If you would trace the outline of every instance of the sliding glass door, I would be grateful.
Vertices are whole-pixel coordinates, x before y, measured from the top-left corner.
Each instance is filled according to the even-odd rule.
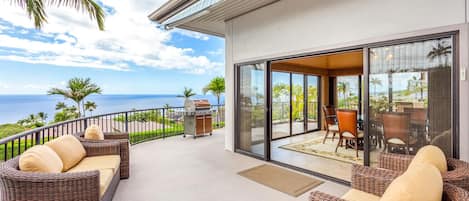
[[[266,123],[266,112],[268,107],[266,105],[266,67],[265,63],[261,63],[257,64],[241,65],[237,67],[237,117],[236,150],[249,153],[262,158],[265,158]]]
[[[272,139],[277,139],[290,136],[290,122],[291,116],[290,110],[291,106],[290,101],[290,73],[278,72],[272,72]]]
[[[368,137],[370,146],[370,159],[371,165],[376,164],[377,156],[380,152],[407,154],[415,154],[418,149],[429,144],[440,147],[448,157],[453,157],[453,137],[454,127],[453,117],[455,104],[453,100],[457,98],[454,93],[453,79],[454,59],[454,45],[452,37],[447,37],[410,43],[372,48],[369,51],[369,74],[368,83],[369,105],[368,109],[369,119]]]
[[[318,76],[308,75],[306,76],[307,86],[306,90],[307,96],[307,106],[306,104],[307,110],[307,131],[311,131],[316,130],[320,128],[319,119],[320,110],[319,103],[320,98],[319,95],[319,80],[320,80]]]
[[[305,105],[305,92],[304,87],[305,83],[304,78],[305,76],[302,74],[297,74],[293,73],[291,77],[291,81],[292,85],[291,88],[291,95],[292,113],[291,111],[292,119],[292,133],[293,135],[297,134],[301,134],[305,132],[305,111],[304,113]]]

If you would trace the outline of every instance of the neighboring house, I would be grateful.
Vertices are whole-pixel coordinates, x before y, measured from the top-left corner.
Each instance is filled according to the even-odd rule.
[[[225,71],[226,87],[226,149],[264,159],[291,165],[342,180],[350,180],[346,173],[350,163],[373,165],[377,153],[386,151],[412,154],[425,144],[434,144],[443,149],[448,156],[469,161],[469,86],[466,73],[469,60],[468,21],[468,2],[464,0],[443,1],[439,0],[398,0],[394,1],[374,0],[216,0],[171,0],[150,14],[149,18],[169,28],[180,28],[223,37],[226,41],[226,67]],[[351,150],[338,146],[338,152],[333,152],[339,139],[324,139],[326,144],[316,143],[314,139],[323,137],[325,132],[316,132],[324,128],[324,114],[320,108],[325,105],[342,105],[357,110],[359,124],[363,126],[364,136],[356,136],[358,143],[347,140]],[[278,108],[271,90],[280,83],[286,84],[287,108]],[[302,150],[289,143],[310,140],[301,145],[310,146]],[[300,86],[300,96],[294,96],[296,86]],[[287,112],[286,118],[276,112],[280,109]],[[273,117],[287,119],[273,121]],[[355,147],[359,157],[355,158]]]

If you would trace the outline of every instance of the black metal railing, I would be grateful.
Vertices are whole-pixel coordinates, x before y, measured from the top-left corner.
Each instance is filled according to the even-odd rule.
[[[88,125],[95,124],[100,126],[104,132],[129,132],[130,142],[132,145],[151,140],[184,134],[184,119],[182,113],[184,107],[170,107],[168,108],[157,108],[151,109],[135,110],[105,114],[75,119],[54,124],[30,130],[0,139],[0,160],[5,160],[19,155],[27,149],[35,145],[43,144],[52,139],[65,135],[84,132]],[[213,112],[213,118],[212,128],[219,128],[224,127],[225,123],[225,118],[224,113],[225,109],[225,105],[212,105],[211,109]]]

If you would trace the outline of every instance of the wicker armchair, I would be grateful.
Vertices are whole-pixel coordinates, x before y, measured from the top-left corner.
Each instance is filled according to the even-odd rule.
[[[401,174],[395,171],[382,169],[378,169],[364,166],[354,165],[352,168],[352,188],[379,196],[383,195],[385,190],[394,179],[398,177]],[[443,192],[443,197],[442,201],[462,201],[469,200],[469,192],[465,190],[454,185],[448,183],[444,183]],[[317,191],[313,191],[310,195],[310,201],[348,201],[335,196],[334,196],[321,192]]]
[[[100,176],[98,170],[72,173],[38,173],[24,172],[19,170],[19,156],[7,161],[0,165],[0,195],[2,201],[58,201],[74,201],[78,200],[95,201],[111,201],[119,182],[119,174],[115,174],[104,195],[100,197]],[[82,142],[88,156],[111,155],[120,155],[120,144],[116,142],[96,143],[90,143]]]
[[[104,132],[104,141],[100,140],[93,140],[85,139],[83,138],[84,134],[83,132],[79,133],[76,133],[75,136],[77,136],[79,140],[83,142],[96,143],[108,142],[112,141],[116,141],[120,143],[120,155],[121,159],[120,174],[121,179],[125,179],[129,178],[130,174],[130,162],[129,145],[129,134],[127,133],[108,132]]]
[[[443,174],[443,178],[444,182],[450,183],[457,186],[469,191],[469,163],[457,159],[447,158],[448,172]],[[411,162],[414,156],[408,155],[388,153],[381,153],[379,159],[379,168],[390,170],[403,173],[407,168]]]

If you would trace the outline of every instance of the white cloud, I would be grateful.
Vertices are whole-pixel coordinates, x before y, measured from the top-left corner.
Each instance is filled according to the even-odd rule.
[[[167,44],[171,39],[171,32],[156,28],[156,24],[149,21],[147,15],[165,1],[161,0],[139,0],[138,2],[130,0],[103,0],[102,3],[113,10],[112,15],[107,15],[105,23],[105,31],[99,32],[94,22],[89,19],[87,15],[74,11],[69,8],[58,8],[52,7],[48,8],[48,22],[41,32],[27,38],[22,38],[18,35],[9,35],[0,31],[0,48],[15,48],[9,52],[1,51],[0,59],[36,64],[47,64],[70,67],[84,67],[126,71],[131,70],[131,66],[151,67],[161,69],[175,69],[190,73],[202,73],[211,72],[215,69],[221,69],[224,64],[211,61],[205,56],[194,56],[192,49],[174,47]],[[33,23],[20,7],[11,6],[8,1],[0,1],[0,19],[9,22],[18,28],[19,32],[33,32]],[[207,35],[181,30],[174,30],[178,33],[202,40],[209,40]],[[0,30],[8,30],[12,27],[2,26]],[[44,37],[50,39],[45,41]]]
[[[182,35],[193,38],[206,41],[209,40],[209,36],[205,34],[197,32],[190,31],[182,29],[173,29],[172,32],[181,34]]]
[[[216,50],[214,51],[209,51],[208,54],[211,55],[216,56],[220,56],[224,54],[224,49],[220,49],[222,48]]]

